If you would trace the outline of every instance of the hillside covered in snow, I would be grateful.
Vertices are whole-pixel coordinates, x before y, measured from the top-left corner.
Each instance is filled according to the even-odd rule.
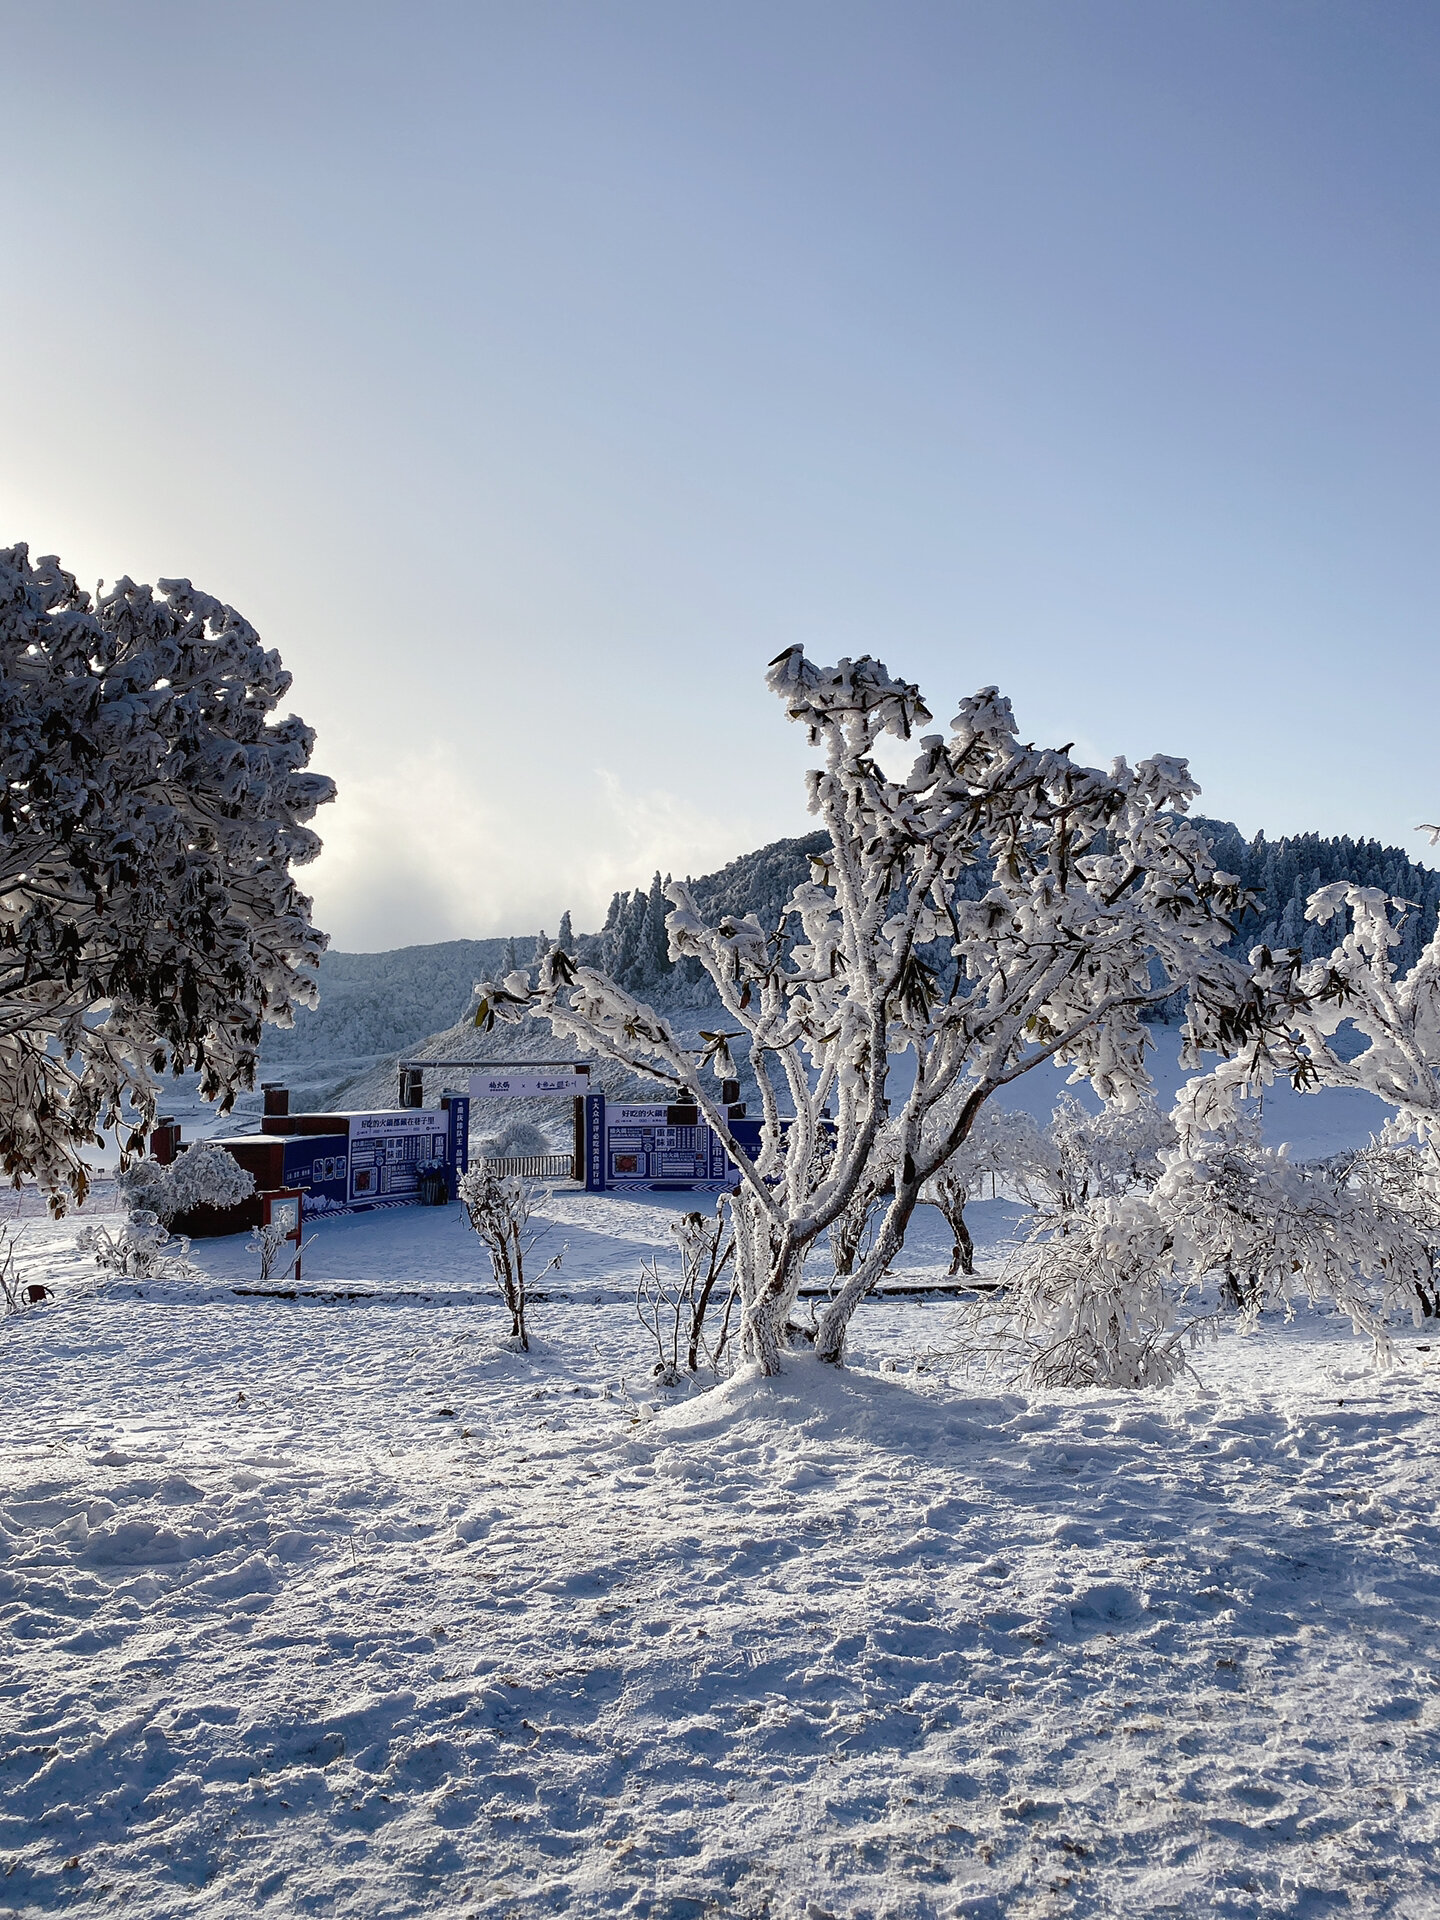
[[[540,933],[481,940],[460,940],[369,954],[326,952],[321,962],[319,1008],[301,1013],[293,1030],[266,1029],[262,1059],[267,1075],[283,1075],[320,1107],[384,1105],[394,1100],[398,1058],[493,1061],[503,1053],[518,1060],[553,1060],[563,1053],[545,1021],[530,1021],[501,1035],[478,1034],[467,1021],[475,981],[531,959]],[[1246,841],[1231,822],[1200,820],[1221,865],[1238,876],[1256,899],[1230,946],[1239,955],[1259,944],[1300,947],[1308,959],[1333,944],[1334,930],[1305,922],[1304,901],[1317,888],[1343,878],[1414,903],[1397,956],[1402,970],[1412,965],[1440,918],[1440,873],[1372,840],[1304,835]],[[662,879],[657,873],[648,888],[616,893],[600,930],[571,936],[576,955],[669,1011],[684,1030],[712,1024],[713,997],[694,962],[671,964],[666,949]],[[699,909],[709,917],[754,913],[764,925],[774,924],[794,887],[810,875],[810,857],[826,845],[824,832],[772,842],[691,883]],[[611,1097],[637,1098],[652,1091],[648,1084],[607,1067],[597,1077]],[[986,877],[977,868],[974,890],[983,891]]]
[[[370,954],[326,953],[321,961],[321,1002],[287,1029],[265,1028],[264,1068],[348,1068],[351,1077],[440,1035],[465,1017],[475,980],[531,959],[540,932],[484,941],[449,941]],[[1331,929],[1306,924],[1306,898],[1317,888],[1343,878],[1415,903],[1397,959],[1403,970],[1410,967],[1440,918],[1440,872],[1412,860],[1400,848],[1313,833],[1247,840],[1226,820],[1200,820],[1220,862],[1256,894],[1256,907],[1236,934],[1235,953],[1257,946],[1302,947],[1307,957],[1331,946]],[[647,886],[614,895],[603,928],[574,936],[575,953],[590,966],[600,966],[626,987],[644,990],[665,1006],[707,1006],[709,995],[692,965],[673,968],[667,955],[660,874]],[[791,892],[810,873],[810,855],[826,845],[825,833],[807,833],[798,839],[780,839],[690,883],[706,916],[756,914],[761,925],[774,923]],[[983,892],[983,876],[977,872],[974,888]]]

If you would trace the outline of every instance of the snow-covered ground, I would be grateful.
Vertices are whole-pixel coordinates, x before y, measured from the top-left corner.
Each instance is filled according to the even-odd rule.
[[[68,1223],[26,1222],[21,1265],[60,1297],[3,1325],[4,1481],[0,1505],[0,1915],[82,1908],[146,1915],[626,1914],[652,1916],[1434,1915],[1440,1908],[1435,1787],[1440,1548],[1434,1505],[1440,1340],[1402,1329],[1397,1368],[1377,1375],[1342,1321],[1314,1316],[1199,1351],[1199,1382],[1158,1394],[997,1395],[956,1378],[946,1357],[954,1303],[884,1301],[863,1308],[846,1372],[797,1359],[787,1377],[661,1402],[626,1289],[678,1205],[567,1195],[549,1207],[565,1285],[534,1310],[535,1352],[512,1353],[456,1208],[323,1223],[307,1256],[305,1283],[391,1297],[338,1305],[235,1297],[250,1265],[240,1240],[196,1245],[216,1284],[190,1295],[97,1286]],[[929,1216],[902,1263],[911,1275],[943,1267],[943,1236]],[[982,1251],[1010,1211],[998,1202],[976,1214]]]

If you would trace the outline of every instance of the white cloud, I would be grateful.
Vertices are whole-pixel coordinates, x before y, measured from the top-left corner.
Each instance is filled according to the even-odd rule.
[[[537,778],[534,787],[497,795],[489,785],[482,757],[442,743],[398,758],[386,769],[336,769],[341,798],[318,821],[326,846],[316,865],[299,876],[315,892],[317,918],[338,948],[362,950],[555,927],[568,907],[579,930],[599,926],[614,890],[647,885],[653,871],[702,874],[787,829],[760,821],[722,792],[682,794],[660,784],[637,785],[608,768],[560,783]]]

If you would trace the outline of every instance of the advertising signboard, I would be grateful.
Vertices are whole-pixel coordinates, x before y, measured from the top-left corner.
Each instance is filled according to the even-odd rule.
[[[442,1109],[400,1109],[348,1115],[348,1202],[353,1206],[415,1201],[422,1165],[448,1162],[450,1116]]]
[[[701,1187],[719,1189],[732,1185],[735,1176],[720,1140],[706,1124],[672,1125],[665,1105],[607,1105],[605,1112],[605,1187]]]
[[[585,1186],[587,1191],[596,1192],[605,1190],[605,1115],[607,1103],[603,1092],[585,1095],[583,1109]]]

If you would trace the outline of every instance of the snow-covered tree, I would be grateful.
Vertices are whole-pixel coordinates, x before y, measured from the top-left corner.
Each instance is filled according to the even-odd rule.
[[[526,1319],[529,1281],[524,1264],[546,1229],[530,1225],[538,1192],[521,1179],[502,1176],[482,1158],[471,1166],[459,1181],[458,1196],[471,1226],[489,1254],[495,1282],[511,1319],[511,1337],[521,1350],[530,1350]],[[561,1255],[554,1256],[543,1271],[548,1272],[559,1266]]]
[[[981,1109],[962,1144],[931,1177],[920,1196],[938,1207],[952,1233],[953,1249],[950,1274],[974,1274],[974,1247],[965,1216],[965,1205],[982,1194],[987,1181],[993,1189],[1003,1185],[1007,1196],[1033,1206],[1054,1182],[1059,1168],[1056,1153],[1031,1114],[1023,1110],[1011,1112],[990,1103]],[[946,1123],[946,1110],[939,1110],[938,1126]]]
[[[119,1174],[117,1184],[129,1207],[150,1209],[167,1228],[174,1219],[202,1206],[223,1210],[239,1204],[255,1192],[254,1175],[242,1168],[224,1147],[204,1141],[196,1143],[166,1166],[149,1159],[137,1162]]]
[[[80,1151],[131,1107],[136,1147],[154,1116],[153,1074],[199,1070],[202,1094],[227,1110],[237,1090],[251,1085],[263,1022],[285,1025],[315,997],[314,968],[325,943],[289,870],[315,856],[321,842],[306,824],[335,791],[329,779],[306,771],[314,735],[298,718],[273,718],[291,678],[239,613],[182,581],[162,581],[157,592],[124,579],[94,599],[51,557],[31,564],[26,546],[0,550],[0,1167],[12,1180],[33,1174],[61,1210],[65,1186],[82,1197],[88,1183]]]
[[[921,1191],[965,1141],[979,1113],[998,1089],[1052,1057],[1088,1079],[1101,1097],[1124,1105],[1145,1091],[1143,1008],[1182,989],[1187,994],[1186,1046],[1232,1046],[1257,1018],[1243,968],[1218,952],[1231,935],[1235,891],[1183,814],[1195,789],[1183,760],[1158,758],[1101,772],[1021,741],[1008,702],[991,687],[964,701],[947,734],[926,735],[909,773],[891,777],[876,754],[886,734],[905,741],[931,718],[918,690],[867,657],[819,669],[793,647],[771,665],[768,684],[824,756],[808,777],[810,804],[828,839],[774,924],[728,916],[708,924],[683,883],[668,888],[670,956],[698,960],[723,1004],[722,1026],[689,1053],[657,1012],[602,973],[551,951],[534,982],[517,971],[482,991],[480,1020],[546,1013],[558,1033],[696,1099],[740,1168],[735,1220],[744,1355],[776,1372],[807,1255],[856,1197],[887,1115],[895,1056],[912,1055],[904,1096],[895,1100],[896,1177],[872,1244],[820,1315],[815,1342],[822,1358],[840,1360],[850,1316],[898,1250]],[[756,1161],[737,1143],[712,1080],[733,1075],[732,1041],[747,1045],[764,1123]],[[951,1125],[927,1135],[928,1117],[960,1089]]]
[[[1161,1155],[1177,1142],[1175,1123],[1159,1109],[1152,1095],[1147,1092],[1128,1107],[1108,1102],[1099,1113],[1091,1113],[1075,1097],[1063,1094],[1057,1102],[1046,1134],[1052,1151],[1050,1184],[1053,1202],[1062,1214],[1079,1211],[1095,1199],[1120,1197],[1134,1190],[1152,1188],[1162,1173]]]

